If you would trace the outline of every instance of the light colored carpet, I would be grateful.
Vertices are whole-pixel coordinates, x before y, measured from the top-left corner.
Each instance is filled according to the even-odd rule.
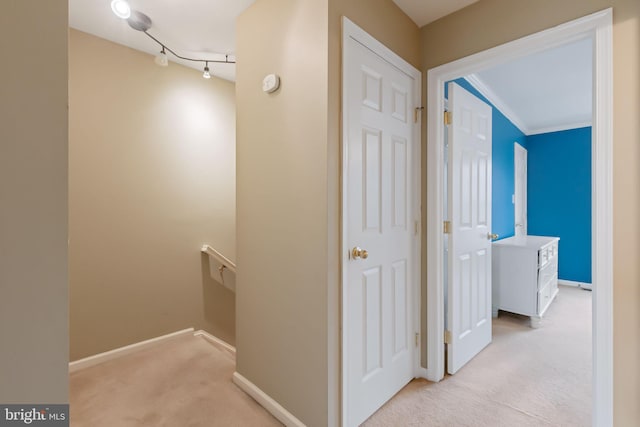
[[[234,385],[231,378],[235,368],[235,355],[199,337],[186,336],[73,373],[70,377],[70,418],[72,427],[147,427],[282,426],[279,422],[251,398]]]
[[[383,426],[474,426],[508,427],[543,426],[591,426],[591,380],[592,376],[591,335],[591,293],[581,289],[561,286],[559,294],[549,308],[539,329],[530,329],[528,318],[503,312],[493,322],[493,342],[456,374],[438,383],[415,379],[363,424],[368,427]]]
[[[540,329],[530,329],[528,318],[503,312],[493,322],[493,342],[460,371],[438,383],[415,379],[365,423],[366,427],[388,426],[514,427],[541,426],[589,426],[591,419],[591,293],[577,288],[560,287],[560,292],[546,314]],[[235,365],[234,355],[198,337],[186,336],[74,373],[70,377],[71,427],[144,427],[277,426],[282,425],[252,399],[233,384],[231,378]]]

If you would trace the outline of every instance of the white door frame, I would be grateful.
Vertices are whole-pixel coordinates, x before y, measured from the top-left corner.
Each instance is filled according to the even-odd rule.
[[[444,83],[514,59],[581,39],[589,38],[593,40],[594,67],[592,145],[592,239],[593,325],[593,385],[592,418],[594,426],[613,426],[613,244],[613,183],[612,164],[613,142],[613,105],[612,8],[604,10],[429,70],[427,80],[428,97],[427,102],[428,127],[427,158],[427,283],[427,380],[438,381],[444,377],[444,327],[442,206],[443,202],[442,186],[443,158],[442,141],[444,137],[443,111]]]
[[[344,323],[347,318],[344,303],[346,299],[346,291],[345,286],[348,282],[346,264],[349,260],[349,244],[345,227],[347,215],[347,186],[345,168],[347,164],[347,147],[345,143],[348,137],[348,130],[345,125],[348,100],[348,81],[345,68],[345,47],[349,39],[355,40],[409,76],[414,79],[413,101],[417,109],[421,103],[421,85],[422,81],[421,72],[359,27],[347,18],[343,16],[342,23],[342,125],[342,171],[341,175],[342,185],[342,204],[340,212],[341,236],[341,313],[340,317],[341,337],[341,368],[340,372],[341,392],[341,417],[342,425],[346,425],[346,419],[347,410],[345,402],[346,397],[347,377],[345,371],[347,356],[346,333],[347,329]],[[411,114],[410,120],[413,120],[413,151],[411,155],[412,169],[414,184],[414,193],[412,197],[411,215],[412,221],[418,228],[412,251],[414,269],[413,274],[414,280],[410,287],[410,293],[413,303],[410,308],[410,316],[413,320],[413,327],[415,331],[420,332],[420,312],[423,307],[420,301],[421,255],[421,237],[420,228],[421,208],[420,204],[421,186],[421,126],[420,113],[415,116]],[[421,345],[414,346],[413,360],[415,377],[424,377],[426,372],[420,365]],[[417,120],[412,119],[417,116]]]
[[[524,153],[525,158],[528,159],[528,150],[517,142],[514,142],[514,213],[514,231],[516,236],[519,236],[518,229],[517,206],[517,199],[515,196],[518,186],[517,185],[518,181],[517,160],[518,152]],[[522,202],[524,205],[524,216],[521,233],[521,234],[526,235],[528,234],[528,203],[527,199],[528,195],[528,180],[525,173],[525,186],[524,197]],[[528,174],[528,166],[525,162],[525,168]]]

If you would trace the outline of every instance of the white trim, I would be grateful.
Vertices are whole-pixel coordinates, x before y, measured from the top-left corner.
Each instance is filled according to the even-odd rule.
[[[613,143],[613,115],[612,8],[604,10],[429,70],[427,78],[428,135],[427,202],[429,209],[427,213],[427,255],[427,308],[429,344],[427,354],[429,379],[435,382],[443,378],[444,372],[442,255],[442,208],[443,204],[442,185],[443,157],[441,142],[444,136],[443,113],[444,83],[505,62],[517,58],[585,38],[592,38],[594,42],[594,79],[592,149],[592,256],[594,292],[593,297],[593,385],[592,404],[593,412],[592,425],[602,427],[613,426],[613,224],[613,169],[612,165]]]
[[[215,345],[222,347],[227,350],[235,354],[237,349],[235,347],[203,330],[198,330],[193,333],[194,337],[201,337],[206,340]]]
[[[592,282],[595,286],[593,290],[593,337],[592,341],[593,355],[593,426],[606,427],[613,425],[613,251],[613,143],[613,39],[612,8],[600,13],[599,22],[594,27],[594,70],[592,150]]]
[[[512,110],[509,107],[498,95],[493,92],[476,73],[472,73],[464,78],[498,110],[522,132],[527,136],[529,133],[529,129],[516,113]]]
[[[394,52],[354,23],[345,16],[343,16],[343,43],[350,38],[355,40],[375,53],[386,61],[392,64],[397,68],[409,76],[420,81],[421,72],[408,62],[399,56]],[[343,88],[343,94],[345,92]]]
[[[286,426],[297,427],[305,427],[305,424],[303,423],[279,404],[272,398],[250,381],[237,372],[234,372],[233,377],[233,382],[242,390],[250,396],[276,418]]]
[[[587,127],[592,127],[592,121],[583,121],[581,122],[575,122],[562,125],[540,128],[533,129],[525,135],[529,136],[547,133],[557,132],[582,128]]]
[[[348,101],[347,96],[348,92],[347,88],[348,82],[345,71],[346,46],[349,39],[353,39],[413,79],[414,83],[413,93],[414,107],[420,107],[422,96],[422,73],[413,66],[359,27],[343,15],[342,23],[342,141],[347,140],[347,130],[345,126]],[[422,308],[421,299],[421,238],[422,234],[421,225],[421,153],[421,133],[422,113],[418,120],[413,122],[414,150],[412,154],[414,182],[414,190],[412,212],[412,221],[417,222],[419,231],[413,240],[414,269],[413,273],[414,283],[409,290],[409,297],[413,300],[412,313],[414,330],[421,336],[420,317]],[[340,213],[342,266],[341,277],[341,311],[340,318],[341,360],[340,372],[330,372],[330,375],[340,376],[341,410],[341,421],[346,426],[347,414],[345,401],[347,394],[346,386],[347,380],[344,370],[346,363],[346,341],[345,308],[342,304],[345,300],[345,290],[344,283],[347,283],[347,271],[344,267],[348,261],[347,255],[349,247],[343,220],[347,217],[346,205],[347,185],[343,168],[341,175],[342,204]],[[426,371],[420,366],[422,345],[417,345],[413,355],[414,377],[426,377]],[[342,142],[342,167],[347,164],[346,158],[347,154],[346,145]]]
[[[573,287],[578,287],[584,289],[592,290],[592,284],[590,283],[574,281],[565,280],[561,279],[558,279],[558,285]]]
[[[528,167],[527,163],[528,155],[528,150],[516,141],[514,143],[514,191],[513,196],[514,218],[514,232],[515,236],[523,235],[527,235],[528,227],[528,171]],[[518,228],[518,216],[517,218],[518,205],[516,201],[516,193],[519,179],[518,176],[517,164],[518,152],[524,153],[525,161],[525,167],[526,171],[524,179],[524,193],[522,196],[522,202],[524,209],[524,217],[520,232]]]
[[[442,322],[444,318],[444,274],[443,269],[444,253],[444,236],[442,232],[444,199],[443,188],[444,158],[444,126],[440,126],[437,121],[443,122],[444,102],[445,97],[444,86],[447,80],[437,79],[433,69],[427,72],[427,139],[427,204],[429,208],[426,213],[427,219],[427,269],[427,355],[426,378],[431,381],[440,381],[444,375],[444,357],[439,357],[444,341],[444,328]]]
[[[112,360],[141,350],[181,336],[193,333],[194,329],[192,328],[182,330],[129,345],[74,361],[69,363],[69,373],[71,373]]]

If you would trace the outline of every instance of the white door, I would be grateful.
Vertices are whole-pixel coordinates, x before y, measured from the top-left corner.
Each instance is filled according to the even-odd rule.
[[[514,171],[515,179],[514,200],[515,222],[515,236],[527,235],[527,150],[518,143],[514,143]]]
[[[491,342],[491,209],[492,133],[491,107],[454,83],[449,83],[449,111],[453,112],[449,133],[449,161],[448,178],[450,194],[448,198],[451,226],[449,237],[449,281],[447,323],[450,332],[447,349],[447,369],[452,375]]]
[[[344,258],[343,309],[344,346],[343,375],[345,422],[347,426],[359,425],[378,409],[413,378],[413,353],[417,345],[412,318],[412,284],[417,281],[415,251],[418,234],[414,224],[418,217],[411,209],[419,198],[415,193],[414,167],[413,102],[415,80],[352,38],[345,42],[345,151],[345,196],[344,239],[349,255]]]

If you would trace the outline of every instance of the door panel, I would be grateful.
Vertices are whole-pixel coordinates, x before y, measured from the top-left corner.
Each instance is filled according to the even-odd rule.
[[[380,130],[368,129],[363,129],[363,155],[362,153],[363,162],[362,167],[364,168],[363,175],[365,178],[364,186],[365,208],[363,211],[364,215],[364,230],[370,231],[381,232],[381,226],[380,219],[382,207],[381,180],[381,155],[382,147]]]
[[[448,178],[449,185],[448,206],[451,222],[451,233],[449,237],[449,255],[448,270],[449,285],[447,299],[447,324],[452,336],[447,348],[447,369],[452,375],[491,342],[491,242],[489,238],[491,224],[491,108],[455,83],[449,83],[449,108],[452,113],[452,123],[448,132],[449,159]]]
[[[491,190],[488,186],[489,178],[489,170],[490,160],[486,153],[478,153],[477,165],[478,169],[478,195],[477,199],[478,205],[478,226],[483,226],[488,227],[489,223],[489,213],[490,207],[488,203],[489,198],[489,194]]]
[[[364,336],[365,342],[363,346],[364,366],[363,378],[365,381],[377,370],[381,368],[382,354],[382,314],[381,309],[382,295],[381,276],[380,267],[376,267],[365,271],[364,270],[362,275],[363,287],[363,317],[362,322],[365,332]]]
[[[393,215],[393,226],[402,229],[406,229],[407,201],[407,178],[406,174],[407,166],[407,144],[406,140],[394,136],[393,141],[393,162],[392,160],[393,169],[392,173],[393,183],[392,187],[393,193],[392,202],[393,200],[393,207],[392,211]]]
[[[413,277],[414,265],[412,254],[415,236],[411,224],[413,184],[411,155],[414,141],[411,109],[414,80],[356,41],[349,39],[347,48],[349,53],[345,60],[347,100],[345,126],[346,169],[344,175],[346,194],[345,240],[350,248],[359,247],[368,251],[367,256],[349,257],[344,266],[346,277],[343,306],[343,326],[345,330],[345,364],[344,368],[347,426],[359,425],[413,378],[413,331],[411,317],[412,283],[420,277]]]
[[[393,346],[394,350],[393,355],[394,357],[402,354],[402,352],[407,350],[407,338],[410,333],[407,326],[406,306],[408,301],[407,296],[407,286],[406,279],[407,275],[406,266],[406,261],[402,260],[392,264],[392,272],[393,302],[392,306],[393,312],[392,316],[394,329],[393,334]]]

